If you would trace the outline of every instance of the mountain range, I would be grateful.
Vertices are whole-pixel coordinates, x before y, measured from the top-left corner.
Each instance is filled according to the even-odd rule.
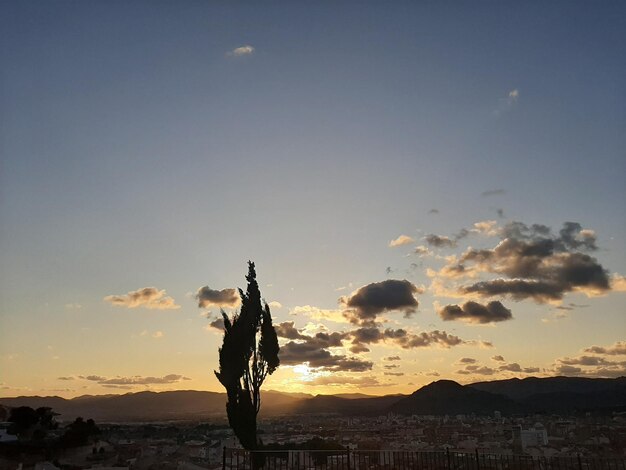
[[[439,380],[421,388],[410,395],[371,396],[362,394],[316,395],[270,391],[262,391],[262,416],[306,414],[376,415],[390,413],[428,415],[446,415],[467,414],[488,415],[497,410],[506,415],[536,413],[572,413],[586,411],[626,410],[626,377],[603,379],[561,377],[541,378],[531,377],[523,379],[511,379],[462,385],[450,380]],[[0,405],[7,407],[30,406],[34,408],[43,406],[51,407],[64,422],[80,416],[98,421],[127,422],[141,421],[194,420],[225,417],[226,397],[224,393],[188,390],[160,392],[145,391],[120,395],[87,395],[69,399],[54,396],[50,397],[24,396],[9,398],[0,398]]]

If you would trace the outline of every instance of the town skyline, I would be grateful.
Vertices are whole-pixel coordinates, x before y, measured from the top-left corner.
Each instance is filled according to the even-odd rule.
[[[161,2],[101,3],[6,2],[0,20],[0,56],[5,66],[0,87],[1,130],[0,225],[0,396],[55,395],[70,397],[151,390],[223,390],[214,373],[222,340],[220,309],[236,313],[248,259],[256,263],[260,292],[269,304],[281,347],[279,367],[262,389],[313,394],[365,393],[371,395],[409,393],[439,378],[466,383],[530,376],[618,377],[626,375],[626,230],[625,85],[623,4],[556,1],[549,4],[364,4],[265,5],[187,2],[184,8]]]

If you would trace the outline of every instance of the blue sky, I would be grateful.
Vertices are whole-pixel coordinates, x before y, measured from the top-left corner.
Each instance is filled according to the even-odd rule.
[[[592,255],[610,274],[626,274],[626,191],[625,8],[622,2],[406,2],[384,3],[190,2],[9,2],[3,3],[0,19],[0,169],[0,347],[3,394],[60,390],[67,395],[103,392],[98,383],[77,379],[91,375],[113,377],[182,375],[192,380],[170,385],[218,390],[213,374],[220,334],[208,330],[193,295],[201,285],[221,290],[243,285],[247,259],[256,261],[263,295],[283,306],[273,310],[276,321],[293,321],[302,329],[312,319],[291,314],[298,305],[341,310],[337,297],[386,279],[405,279],[427,290],[417,296],[420,306],[412,320],[394,316],[400,327],[421,331],[434,327],[495,343],[494,351],[460,351],[439,348],[404,351],[403,376],[393,376],[394,386],[376,369],[388,346],[380,344],[361,356],[376,365],[370,370],[345,377],[374,377],[381,389],[407,391],[424,382],[426,370],[457,379],[452,365],[459,355],[503,355],[553,372],[555,361],[597,343],[608,346],[624,339],[624,295],[613,288],[600,297],[580,300],[581,293],[569,293],[563,301],[589,305],[553,322],[554,306],[496,298],[513,311],[514,320],[487,327],[441,322],[432,303],[449,304],[462,300],[438,297],[425,270],[440,268],[444,260],[410,254],[428,233],[451,236],[479,221],[496,220],[500,228],[513,221],[550,226],[555,234],[569,220],[596,232],[598,249]],[[168,291],[180,310],[123,309],[102,299],[151,286]],[[326,391],[314,384],[294,385],[301,378],[285,365],[275,388]],[[545,351],[527,360],[520,332],[546,341]],[[403,233],[416,243],[393,249],[387,244]],[[493,247],[495,238],[462,241]],[[460,245],[437,256],[458,254],[466,247]],[[72,377],[69,389],[56,378]],[[330,331],[348,327],[330,323]]]

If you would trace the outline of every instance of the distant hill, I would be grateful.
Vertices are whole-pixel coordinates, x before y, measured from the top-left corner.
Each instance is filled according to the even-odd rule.
[[[205,419],[211,417],[225,417],[226,394],[222,393],[202,391],[176,391],[158,392],[144,391],[119,395],[83,396],[68,400],[58,397],[32,397],[0,398],[0,404],[11,407],[28,406],[35,408],[43,406],[50,407],[56,412],[60,414],[59,418],[65,421],[72,420],[79,416],[86,418],[92,418],[98,421],[151,421],[185,419]],[[294,405],[304,399],[279,392],[268,391],[262,393],[262,414],[271,415],[290,411]]]
[[[271,391],[262,391],[261,416],[328,413],[344,415],[378,415],[390,412],[405,414],[451,415],[460,414],[492,414],[496,409],[504,414],[516,414],[542,412],[553,413],[564,413],[622,409],[626,409],[626,378],[604,379],[553,377],[502,380],[476,383],[464,386],[449,380],[442,380],[426,385],[409,396],[403,395],[370,396],[363,394],[317,395]],[[226,397],[223,392],[185,391],[153,392],[147,391],[120,395],[80,396],[70,400],[59,397],[30,397],[0,398],[0,405],[11,406],[51,407],[65,421],[73,420],[77,417],[92,418],[100,422],[158,421],[187,419],[200,420],[211,418],[225,418]]]
[[[482,415],[491,414],[497,410],[507,414],[522,412],[522,406],[509,398],[504,396],[475,389],[469,386],[463,386],[451,380],[439,380],[421,388],[409,396],[398,401],[389,407],[390,411],[401,414],[438,415],[444,415],[469,414],[473,413]]]
[[[547,412],[558,413],[582,411],[596,411],[622,408],[626,406],[626,376],[613,379],[593,378],[563,377],[537,378],[531,377],[523,379],[514,379],[476,383],[468,386],[479,390],[504,395],[522,404],[526,412]]]

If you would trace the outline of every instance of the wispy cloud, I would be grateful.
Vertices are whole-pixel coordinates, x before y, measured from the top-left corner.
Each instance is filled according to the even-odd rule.
[[[253,54],[255,52],[255,48],[253,46],[249,45],[244,45],[233,49],[227,53],[228,56],[232,56],[237,57],[249,55]]]
[[[412,237],[405,235],[400,235],[395,239],[390,241],[388,245],[388,246],[392,248],[410,244],[414,243],[415,241]]]
[[[146,287],[135,291],[131,291],[123,295],[111,295],[104,297],[104,301],[108,302],[117,307],[136,308],[141,307],[151,309],[165,310],[170,309],[179,309],[180,307],[172,297],[166,296],[166,291],[157,289],[156,287]]]
[[[80,379],[95,382],[101,385],[131,386],[136,385],[170,384],[182,381],[190,380],[192,379],[179,374],[169,374],[162,377],[144,376],[118,376],[110,378],[103,376],[95,375],[79,376]]]

